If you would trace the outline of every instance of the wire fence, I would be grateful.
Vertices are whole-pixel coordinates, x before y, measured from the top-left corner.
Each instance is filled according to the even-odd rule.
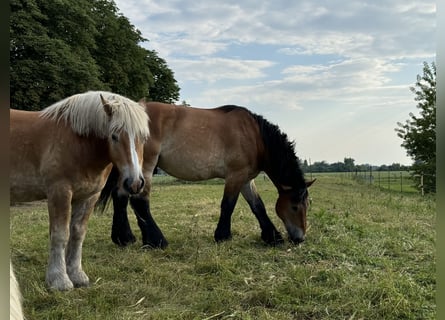
[[[365,183],[376,186],[379,188],[395,191],[402,193],[407,192],[419,192],[415,185],[412,175],[409,171],[374,171],[373,172],[371,168],[369,171],[355,172],[354,178],[360,180]]]
[[[309,172],[308,174],[311,178],[317,175],[322,175],[326,174],[339,176],[348,179],[353,179],[361,183],[368,184],[378,188],[401,193],[420,193],[424,196],[425,192],[423,187],[424,183],[423,184],[424,178],[429,175],[413,175],[413,172],[407,171],[393,171],[373,170],[371,167],[367,170],[358,170],[346,172],[324,173]],[[418,189],[415,184],[420,184]]]

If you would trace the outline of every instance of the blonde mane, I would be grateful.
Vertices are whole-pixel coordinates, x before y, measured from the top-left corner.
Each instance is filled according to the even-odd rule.
[[[11,261],[10,262],[10,320],[23,320],[24,318],[23,314],[22,301],[22,297],[18,283],[14,273],[13,268]]]
[[[80,135],[85,136],[93,134],[101,138],[104,138],[115,132],[123,130],[127,132],[130,136],[139,137],[144,139],[149,136],[148,120],[148,116],[143,106],[138,103],[120,95],[105,91],[87,91],[89,92],[74,95],[66,98],[42,110],[41,117],[51,119],[58,121],[62,119],[71,126],[74,132]],[[108,102],[112,112],[111,123],[107,114],[104,110],[100,95]]]

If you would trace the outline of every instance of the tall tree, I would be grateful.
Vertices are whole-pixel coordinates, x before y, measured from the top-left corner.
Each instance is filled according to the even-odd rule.
[[[412,168],[415,174],[415,180],[418,188],[422,187],[420,177],[423,176],[423,186],[425,192],[435,192],[436,180],[436,66],[433,61],[430,66],[427,62],[424,62],[423,69],[423,75],[417,75],[416,85],[410,88],[415,95],[415,101],[418,101],[417,107],[419,111],[418,117],[412,113],[409,114],[410,118],[403,124],[399,122],[396,131],[398,136],[403,139],[402,146],[406,149],[407,153],[414,161]]]
[[[154,51],[148,51],[146,62],[148,67],[151,71],[153,75],[153,81],[149,89],[149,99],[156,101],[168,103],[173,103],[179,99],[179,86],[174,78],[174,74],[172,70],[168,67],[166,61],[158,56],[158,54]]]
[[[152,83],[153,79],[152,73],[145,63],[146,50],[139,45],[139,43],[146,40],[142,36],[139,30],[135,29],[126,17],[117,13],[117,9],[114,2],[106,0],[95,0],[93,19],[99,32],[96,38],[96,47],[93,51],[93,55],[101,70],[100,80],[109,87],[111,91],[121,94],[133,99],[138,99],[144,96],[148,95],[150,83]]]
[[[156,53],[141,47],[140,43],[146,41],[138,30],[123,15],[119,14],[114,2],[109,0],[10,0],[10,79],[11,107],[30,110],[39,110],[69,95],[90,90],[109,90],[129,97],[135,100],[142,98],[171,102],[179,98],[179,89],[171,71],[163,59],[159,58]]]
[[[10,37],[10,67],[11,103],[14,108],[36,110],[40,109],[71,94],[103,86],[98,78],[99,70],[88,50],[94,42],[88,35],[94,35],[96,31],[88,14],[89,9],[87,5],[88,1],[78,1],[63,0],[57,2],[38,0],[11,0]]]

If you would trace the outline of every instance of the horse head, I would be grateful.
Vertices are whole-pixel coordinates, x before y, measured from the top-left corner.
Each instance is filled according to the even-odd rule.
[[[306,228],[306,215],[309,204],[309,199],[308,188],[314,183],[316,179],[310,181],[306,181],[304,188],[296,188],[288,186],[282,186],[279,189],[279,196],[277,200],[275,209],[277,214],[283,222],[287,230],[290,241],[297,244],[303,242],[305,238]]]
[[[131,106],[124,112],[122,112],[122,101],[112,96],[107,99],[100,95],[104,111],[108,116],[110,124],[110,128],[108,137],[109,153],[113,165],[117,168],[120,173],[119,182],[118,184],[120,193],[137,194],[144,188],[145,182],[142,171],[143,155],[144,144],[148,135],[148,117],[142,107],[138,104]],[[143,117],[136,120],[139,120],[134,123],[134,117]],[[128,116],[134,111],[137,115]],[[139,106],[143,112],[138,112]],[[141,128],[137,128],[138,124]]]

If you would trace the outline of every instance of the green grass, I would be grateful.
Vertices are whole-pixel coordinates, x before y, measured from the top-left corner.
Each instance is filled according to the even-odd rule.
[[[152,211],[170,244],[166,250],[141,250],[140,234],[132,212],[129,219],[139,242],[127,248],[118,248],[110,239],[111,211],[101,215],[94,214],[89,221],[89,228],[84,245],[83,266],[91,281],[91,287],[65,292],[51,292],[46,289],[44,282],[48,253],[48,217],[44,201],[11,207],[11,256],[24,297],[24,308],[27,319],[322,319],[435,319],[435,200],[415,194],[402,194],[382,191],[377,188],[336,176],[317,174],[317,181],[310,190],[312,203],[308,216],[309,229],[305,243],[297,247],[287,243],[277,247],[268,247],[261,242],[259,225],[241,197],[233,215],[233,240],[218,245],[213,242],[213,233],[217,222],[223,186],[221,181],[215,180],[205,183],[182,183],[171,178],[159,177],[155,179],[152,197]],[[261,176],[256,181],[271,218],[284,235],[286,231],[274,212],[276,191],[272,184]]]

